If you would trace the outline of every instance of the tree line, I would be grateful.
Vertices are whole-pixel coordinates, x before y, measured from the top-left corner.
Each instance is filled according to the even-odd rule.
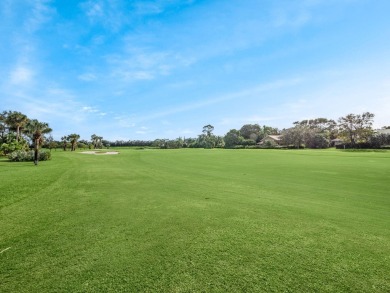
[[[196,138],[187,138],[144,140],[112,141],[104,140],[103,137],[95,134],[91,135],[90,140],[80,139],[80,135],[76,133],[69,134],[62,136],[60,141],[55,141],[50,134],[52,130],[47,123],[28,118],[25,114],[15,111],[3,111],[0,115],[0,154],[6,155],[18,151],[26,151],[34,148],[34,162],[38,164],[39,150],[42,146],[50,150],[60,148],[64,151],[69,150],[74,152],[77,148],[86,149],[96,149],[122,146],[131,147],[150,147],[167,149],[176,148],[327,148],[331,146],[346,148],[382,148],[390,146],[390,126],[384,126],[381,131],[375,131],[372,127],[374,118],[374,114],[367,112],[360,114],[350,114],[340,117],[337,121],[325,118],[318,118],[293,122],[292,127],[280,130],[271,126],[255,124],[246,124],[238,129],[231,129],[224,136],[214,135],[214,127],[210,124],[203,126],[201,133]]]
[[[210,124],[204,126],[201,134],[196,138],[178,138],[173,140],[165,139],[158,139],[152,142],[152,146],[163,148],[178,148],[182,147],[203,148],[311,148],[315,149],[326,148],[333,146],[340,148],[381,148],[390,147],[390,126],[384,126],[381,130],[376,131],[372,128],[373,120],[375,115],[369,112],[365,112],[361,114],[349,114],[340,118],[336,121],[332,119],[324,118],[318,118],[293,122],[293,126],[289,128],[280,130],[271,126],[255,124],[245,124],[239,129],[231,129],[223,136],[218,136],[213,134],[214,127]]]

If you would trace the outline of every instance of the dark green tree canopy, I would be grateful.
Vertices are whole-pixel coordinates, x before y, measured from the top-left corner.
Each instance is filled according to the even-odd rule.
[[[239,131],[235,129],[231,129],[224,137],[225,145],[226,148],[231,148],[237,145],[240,145],[242,142],[244,138],[241,136],[240,135],[240,131]]]
[[[243,138],[257,140],[260,135],[261,131],[261,126],[260,128],[259,124],[246,124],[242,126],[240,130],[240,134]]]

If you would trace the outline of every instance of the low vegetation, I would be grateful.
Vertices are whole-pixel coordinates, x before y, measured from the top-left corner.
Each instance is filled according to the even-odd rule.
[[[8,156],[7,156],[9,160],[15,162],[19,162],[34,161],[35,159],[35,155],[34,151],[18,150],[8,154]],[[40,151],[38,154],[38,159],[39,161],[43,161],[50,160],[51,158],[51,153],[47,151]]]

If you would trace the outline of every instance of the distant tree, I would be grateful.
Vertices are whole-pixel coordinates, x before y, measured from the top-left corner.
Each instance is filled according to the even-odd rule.
[[[263,136],[272,135],[278,135],[282,132],[279,129],[274,127],[270,126],[263,125],[262,128],[261,132]]]
[[[79,141],[77,144],[77,147],[81,149],[85,149],[89,146],[83,142]]]
[[[247,146],[256,145],[256,140],[250,139],[245,139],[242,141],[242,144],[243,146]]]
[[[66,151],[68,140],[68,136],[63,136],[62,138],[61,136],[61,141],[63,146],[63,150]]]
[[[282,144],[287,145],[291,145],[295,147],[296,148],[300,148],[304,143],[305,133],[307,128],[306,126],[296,125],[297,126],[287,129],[285,129],[282,133]]]
[[[329,139],[333,139],[337,137],[337,124],[334,120],[325,118],[314,118],[316,119],[311,119],[307,120],[297,121],[292,124],[296,125],[305,126],[308,128],[316,130],[316,133],[320,133],[321,134],[325,137]]]
[[[282,143],[286,145],[292,145],[298,148],[303,145],[308,148],[329,148],[329,140],[324,132],[319,128],[312,125],[301,123],[294,123],[295,125],[294,127],[287,129],[282,132]]]
[[[49,148],[50,152],[51,152],[52,149],[57,147],[57,143],[54,140],[52,136],[53,135],[49,135],[46,140],[45,147]]]
[[[240,130],[240,135],[245,139],[251,139],[256,141],[259,137],[261,132],[261,127],[257,124],[246,124],[242,126]]]
[[[214,148],[216,144],[216,136],[212,133],[215,127],[209,124],[204,126],[203,127],[202,134],[198,136],[197,144],[199,147],[208,148]]]
[[[390,129],[390,126],[383,126],[382,129]]]
[[[75,151],[77,144],[77,142],[80,137],[80,135],[74,133],[72,134],[71,134],[67,136],[67,140],[71,143],[71,151]]]
[[[49,127],[48,123],[40,122],[38,120],[34,119],[30,120],[26,126],[26,128],[32,139],[34,143],[34,162],[36,166],[38,163],[39,146],[43,143],[44,139],[44,134],[49,133],[53,130]]]
[[[7,128],[6,127],[6,113],[5,111],[1,113],[0,114],[0,143],[4,142],[5,133]]]
[[[219,148],[223,148],[225,146],[224,137],[220,136],[215,136],[215,147]]]
[[[111,147],[110,146],[110,141],[106,140],[103,140],[103,137],[101,137],[101,141],[102,145],[103,146],[107,148]]]
[[[375,134],[371,137],[370,138],[370,146],[373,148],[380,148],[384,146],[389,146],[390,144],[390,134]]]
[[[102,148],[103,144],[102,142],[103,138],[103,137],[95,135],[97,134],[92,134],[94,135],[91,135],[91,141],[94,149],[101,148]]]
[[[197,140],[196,147],[205,148],[213,148],[214,146],[214,135],[207,136],[209,135],[205,134],[202,134],[200,135],[199,135]]]
[[[225,148],[232,148],[237,145],[240,145],[242,142],[244,138],[240,135],[240,131],[239,131],[235,129],[232,129],[224,136]]]
[[[214,126],[213,126],[209,124],[204,126],[203,125],[203,129],[202,131],[205,135],[210,136],[211,136],[214,129]]]
[[[58,148],[58,144],[57,142],[53,140],[54,141],[52,141],[48,143],[48,148],[49,146],[50,151],[54,148],[56,152],[57,146]]]
[[[98,136],[96,134],[92,134],[94,135],[91,135],[91,142],[93,146],[94,149],[98,148],[97,147],[98,140]]]
[[[99,136],[97,137],[98,141],[98,148],[102,148],[104,146],[103,143],[103,137]]]
[[[372,127],[374,115],[370,112],[366,112],[360,115],[358,114],[349,114],[344,117],[340,117],[338,120],[339,124],[338,123],[340,133],[343,138],[348,142],[349,142],[354,146],[358,142],[367,142],[372,135],[373,135],[373,131]]]
[[[322,134],[312,130],[305,133],[307,134],[304,137],[305,148],[306,147],[316,149],[321,149],[328,148],[330,144],[328,139]]]

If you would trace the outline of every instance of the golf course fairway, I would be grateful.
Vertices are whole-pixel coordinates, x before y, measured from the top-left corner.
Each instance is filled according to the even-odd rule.
[[[171,150],[116,148],[117,155],[83,154],[79,151],[52,151],[52,160],[35,164],[9,162],[4,158],[0,160],[0,292],[390,292],[390,151],[292,150],[260,150],[186,149]]]

